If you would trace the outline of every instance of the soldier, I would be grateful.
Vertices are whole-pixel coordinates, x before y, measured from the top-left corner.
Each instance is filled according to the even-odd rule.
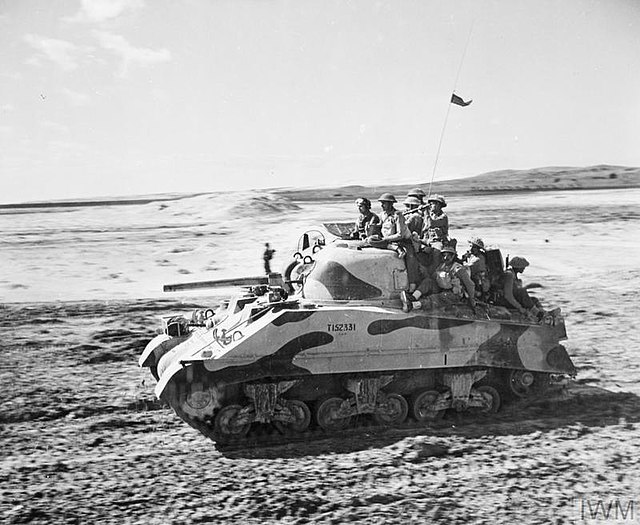
[[[422,202],[417,197],[411,196],[407,196],[403,202],[406,208],[405,212],[403,213],[408,228],[413,238],[419,238],[422,233],[424,223],[422,215],[418,209]],[[417,244],[416,248],[420,245],[419,241],[415,244]]]
[[[407,208],[403,214],[406,218],[405,219],[407,227],[411,235],[411,240],[410,247],[407,251],[407,255],[405,259],[409,279],[411,283],[409,290],[411,292],[415,290],[419,281],[421,280],[421,273],[417,253],[422,246],[419,240],[423,227],[423,220],[421,212],[418,209],[421,203],[417,197],[411,196],[407,196],[403,202],[406,208]]]
[[[486,265],[486,258],[484,249],[485,247],[482,238],[473,238],[468,241],[470,246],[469,250],[462,256],[463,263],[470,271],[471,280],[473,281],[476,289],[476,297],[484,298],[490,288],[490,280],[488,276]]]
[[[272,249],[270,249],[269,243],[265,243],[265,250],[263,254],[263,257],[265,273],[268,275],[271,273],[270,264],[270,262],[276,250]]]
[[[419,201],[419,206],[425,205],[424,204],[424,197],[426,197],[426,194],[422,189],[418,188],[413,188],[415,189],[410,190],[407,195],[409,197],[416,197]]]
[[[403,305],[403,311],[408,312],[414,309],[423,309],[427,310],[441,307],[452,304],[460,303],[466,296],[471,307],[475,308],[476,303],[473,283],[466,268],[455,260],[457,255],[454,247],[446,246],[441,250],[443,259],[442,263],[437,267],[433,275],[426,278],[421,282],[416,291],[412,294],[405,291],[401,292],[401,298]],[[418,299],[424,296],[422,300]]]
[[[433,246],[439,249],[443,246],[449,244],[449,228],[448,215],[442,210],[448,205],[442,195],[431,195],[427,200],[429,207],[425,217],[425,222],[423,232],[423,237],[429,245]]]
[[[522,284],[522,281],[518,278],[518,274],[523,272],[529,263],[525,258],[517,256],[511,259],[507,268],[503,274],[500,281],[500,293],[496,304],[509,308],[513,308],[523,315],[537,318],[538,314],[543,312],[537,299],[530,297],[526,289]]]
[[[368,198],[360,197],[355,202],[360,213],[355,223],[355,230],[352,235],[352,239],[363,239],[367,238],[369,234],[370,226],[377,225],[381,223],[379,216],[371,211],[371,202]]]
[[[394,205],[397,201],[395,197],[389,193],[383,193],[378,200],[380,202],[383,212],[381,218],[382,222],[381,229],[381,236],[372,236],[367,238],[368,243],[373,246],[395,250],[399,257],[405,257],[405,262],[407,266],[407,270],[410,290],[415,289],[420,278],[414,252],[411,235],[405,221],[403,214],[395,209]]]

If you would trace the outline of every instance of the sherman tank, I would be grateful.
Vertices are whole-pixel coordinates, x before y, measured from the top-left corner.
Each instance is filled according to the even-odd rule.
[[[557,379],[575,375],[575,369],[561,341],[567,338],[564,320],[559,310],[534,321],[504,307],[484,304],[474,308],[462,303],[431,310],[403,311],[400,294],[409,285],[404,260],[391,250],[363,246],[363,242],[342,239],[339,225],[326,225],[335,238],[328,243],[320,230],[303,234],[292,263],[282,275],[164,286],[169,291],[237,284],[245,288],[216,307],[163,318],[163,330],[146,347],[138,363],[150,369],[157,381],[155,392],[185,421],[221,446],[238,444],[275,434],[285,441],[315,433],[332,434],[360,424],[389,426],[428,425],[449,410],[488,413],[497,412],[506,398],[542,395]],[[491,273],[503,272],[503,261],[499,250],[488,250],[487,261]]]

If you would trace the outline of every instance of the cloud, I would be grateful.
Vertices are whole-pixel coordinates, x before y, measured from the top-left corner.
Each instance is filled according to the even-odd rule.
[[[77,59],[78,47],[74,44],[68,41],[43,37],[32,34],[26,34],[23,38],[28,44],[40,53],[28,59],[27,63],[34,65],[40,65],[42,58],[47,58],[67,72],[73,70],[78,67]]]
[[[121,57],[123,64],[122,74],[124,75],[130,63],[134,63],[145,66],[170,61],[172,57],[170,51],[166,49],[155,50],[150,48],[143,48],[135,47],[128,42],[123,36],[105,31],[94,31],[95,34],[101,46],[105,49],[112,52]]]
[[[81,0],[81,4],[80,9],[77,14],[65,20],[75,22],[102,22],[116,18],[127,11],[132,11],[144,7],[144,0]]]
[[[72,105],[77,107],[86,106],[89,104],[91,99],[89,95],[72,90],[67,88],[63,88],[62,92],[67,98]]]
[[[40,122],[41,128],[46,131],[56,134],[60,135],[61,134],[65,135],[69,133],[69,128],[65,125],[54,121],[48,120],[44,120]]]

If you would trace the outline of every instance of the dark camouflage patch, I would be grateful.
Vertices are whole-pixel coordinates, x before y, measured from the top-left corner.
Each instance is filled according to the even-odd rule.
[[[475,355],[470,361],[470,363],[486,364],[493,366],[511,368],[525,368],[518,353],[517,344],[519,339],[525,331],[531,327],[525,325],[501,324],[499,332],[480,345]]]
[[[214,373],[216,381],[228,383],[236,383],[268,378],[279,378],[305,375],[312,375],[309,370],[297,366],[292,363],[294,357],[302,351],[329,344],[335,340],[333,336],[326,332],[311,332],[296,337],[282,346],[272,354],[266,355],[254,362],[246,365],[228,367]]]
[[[370,335],[384,335],[403,328],[409,327],[413,327],[421,329],[438,331],[461,326],[473,323],[476,320],[454,319],[431,317],[422,315],[401,319],[383,319],[372,322],[368,327],[367,330]]]
[[[302,321],[308,318],[316,312],[308,309],[304,311],[300,310],[298,311],[290,311],[280,316],[273,320],[271,324],[279,327],[284,325],[288,323],[294,323]],[[276,313],[275,308],[273,313]]]
[[[571,360],[564,346],[560,345],[557,345],[549,351],[546,357],[546,361],[552,369],[557,372],[566,373],[572,375],[576,374],[576,369]]]
[[[370,299],[382,296],[382,290],[356,277],[343,266],[333,261],[329,261],[321,267],[316,268],[313,274],[311,274],[313,279],[318,281],[324,285],[335,300],[351,300]]]

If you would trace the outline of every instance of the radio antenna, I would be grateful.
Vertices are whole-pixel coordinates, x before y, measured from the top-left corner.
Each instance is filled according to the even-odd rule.
[[[431,196],[432,187],[435,176],[438,161],[445,131],[452,102],[449,100],[448,106],[445,118],[440,137],[435,159],[427,197]],[[472,22],[465,47],[461,59],[453,87],[452,93],[456,93],[455,92],[462,67],[467,51],[470,41],[475,21],[475,18]]]

